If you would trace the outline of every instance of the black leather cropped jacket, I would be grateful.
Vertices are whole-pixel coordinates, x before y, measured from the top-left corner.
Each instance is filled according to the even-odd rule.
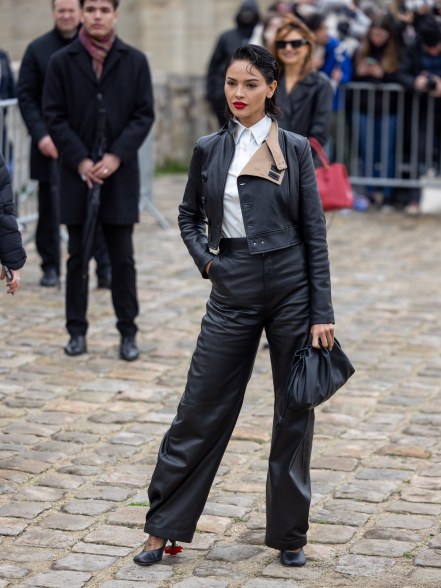
[[[238,177],[238,191],[250,254],[263,254],[303,242],[310,279],[311,305],[311,324],[334,322],[326,232],[326,223],[316,183],[315,172],[308,140],[296,134],[280,129],[274,120],[268,138],[262,144]],[[221,236],[223,216],[223,199],[228,171],[234,154],[234,123],[230,123],[218,132],[199,139],[194,150],[182,204],[180,205],[178,221],[182,237],[202,276],[206,278],[205,265],[216,256],[213,252],[218,249]]]

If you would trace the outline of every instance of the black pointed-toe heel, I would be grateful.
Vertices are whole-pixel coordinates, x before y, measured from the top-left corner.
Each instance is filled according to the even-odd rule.
[[[175,541],[171,541],[171,547],[166,547],[167,540],[165,540],[161,548],[154,550],[150,550],[148,551],[144,550],[134,557],[133,560],[136,564],[144,566],[152,565],[161,561],[163,556],[164,552],[170,555],[175,555],[183,551],[181,546],[177,546]]]
[[[302,548],[301,550],[296,552],[287,550],[282,550],[280,554],[280,560],[282,565],[287,566],[300,567],[306,564],[306,558]]]

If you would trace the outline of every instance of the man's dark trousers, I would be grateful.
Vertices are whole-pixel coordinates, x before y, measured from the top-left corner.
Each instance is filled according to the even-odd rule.
[[[50,182],[40,181],[38,195],[38,210],[39,214],[36,232],[36,244],[37,250],[42,260],[41,267],[45,274],[49,269],[54,269],[59,277],[60,273],[60,235],[59,220],[58,201],[53,192],[54,188]]]
[[[112,300],[117,320],[117,327],[122,336],[133,336],[138,332],[134,321],[138,313],[138,306],[136,290],[136,272],[132,239],[133,225],[117,225],[101,224],[107,247],[112,269],[112,283],[111,288]],[[82,277],[82,225],[68,225],[69,240],[68,249],[69,257],[67,263],[66,290],[66,329],[71,336],[86,335],[88,326],[87,315],[88,288]]]

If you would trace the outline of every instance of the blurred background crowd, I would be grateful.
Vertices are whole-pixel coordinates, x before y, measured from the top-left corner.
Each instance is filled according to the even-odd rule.
[[[226,61],[236,47],[245,43],[263,44],[275,55],[280,65],[279,102],[283,110],[280,126],[320,140],[331,160],[345,162],[356,193],[355,205],[358,209],[401,210],[411,214],[418,213],[422,180],[428,175],[439,175],[441,156],[441,0],[308,0],[269,2],[246,0],[237,3],[230,17],[232,26],[219,35],[211,30],[199,30],[195,12],[204,10],[203,19],[220,9],[208,3],[187,2],[178,8],[188,15],[182,23],[184,41],[177,35],[164,35],[164,23],[171,24],[170,16],[160,20],[158,4],[126,2],[121,12],[134,20],[138,9],[138,20],[146,30],[146,37],[155,40],[155,49],[144,48],[149,55],[154,79],[167,60],[165,53],[161,54],[161,42],[173,56],[176,67],[191,88],[184,97],[182,78],[174,82],[175,88],[155,86],[156,117],[153,157],[157,162],[172,161],[188,162],[195,138],[224,123],[223,69]],[[0,54],[0,99],[14,98],[20,59],[14,72],[11,68],[6,45]],[[204,50],[198,61],[183,57],[184,51],[172,51],[178,41],[193,49],[200,40],[211,43],[211,50]],[[0,146],[12,168],[14,152],[2,111]],[[192,68],[200,68],[205,63],[205,71],[199,76],[203,90],[199,91]],[[124,38],[133,43],[123,17],[120,24]],[[169,9],[179,21],[183,14],[172,1]],[[204,107],[212,118],[208,124],[204,117]],[[11,40],[16,59],[20,51]]]

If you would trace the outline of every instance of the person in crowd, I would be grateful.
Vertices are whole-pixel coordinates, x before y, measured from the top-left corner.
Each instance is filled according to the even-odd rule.
[[[226,67],[225,90],[230,122],[218,132],[198,140],[190,165],[188,180],[179,210],[179,224],[182,237],[202,277],[210,279],[212,287],[196,348],[190,366],[186,388],[170,430],[165,434],[148,491],[150,507],[146,517],[145,532],[150,534],[143,551],[133,559],[138,565],[149,565],[161,561],[166,540],[191,542],[214,478],[238,417],[263,330],[269,343],[275,394],[275,411],[267,486],[266,545],[280,551],[281,564],[298,567],[305,563],[303,547],[307,542],[308,518],[311,496],[309,467],[312,444],[314,411],[285,411],[285,386],[296,350],[311,340],[314,347],[324,346],[331,349],[335,340],[325,222],[308,139],[279,128],[275,119],[278,113],[276,98],[278,66],[270,52],[261,46],[245,45],[235,51]]]
[[[278,99],[282,112],[279,121],[279,127],[307,137],[315,137],[323,147],[329,139],[331,126],[333,92],[332,87],[326,75],[315,70],[312,59],[315,46],[315,37],[303,22],[291,15],[284,16],[282,25],[277,31],[272,49],[273,54],[276,58],[279,66],[280,76],[278,82]]]
[[[7,278],[6,271],[10,270],[12,279],[7,281],[7,292],[13,294],[17,291],[20,285],[20,275],[19,271],[25,263],[26,259],[26,255],[17,223],[14,212],[13,194],[9,172],[4,159],[0,153],[0,281]]]
[[[402,58],[400,72],[400,80],[404,87],[412,93],[416,92],[418,96],[418,136],[405,137],[405,145],[409,146],[410,150],[416,149],[419,169],[419,175],[423,175],[429,168],[433,168],[439,173],[439,163],[441,155],[441,25],[433,15],[427,15],[424,19],[420,20],[415,41],[407,47]],[[419,213],[419,190],[413,190],[410,195],[405,211],[411,214]],[[411,101],[408,105],[409,110],[408,119],[411,119],[413,112],[412,107],[415,102]],[[411,153],[407,153],[408,158],[412,158]],[[427,145],[431,136],[431,144]],[[434,99],[434,103],[430,104],[431,99]]]
[[[326,74],[329,78],[336,91],[339,85],[351,81],[353,75],[352,64],[350,59],[344,48],[336,38],[329,35],[325,16],[319,12],[314,12],[304,19],[305,23],[314,35],[316,45],[318,49],[316,56],[316,66],[318,70]],[[334,102],[334,110],[337,110],[337,99]]]
[[[352,80],[353,73],[351,60],[343,44],[329,34],[326,19],[323,13],[315,11],[304,18],[304,21],[314,35],[316,47],[313,56],[313,67],[327,76],[331,83],[333,90],[332,113],[330,119],[331,129],[326,147],[330,160],[334,159],[337,128],[337,113],[339,109],[339,103],[340,95],[339,88],[341,84],[345,84]]]
[[[397,94],[392,94],[388,100],[384,101],[384,92],[380,90],[374,90],[373,101],[369,100],[370,92],[363,90],[352,101],[352,106],[356,103],[360,113],[355,122],[358,126],[357,133],[359,140],[358,150],[360,162],[360,176],[365,177],[380,177],[395,178],[396,139],[397,125]],[[373,19],[367,34],[354,57],[354,81],[365,82],[374,85],[393,83],[400,83],[400,47],[394,32],[392,17],[386,13]],[[378,206],[387,210],[394,204],[393,197],[393,188],[385,187],[381,190],[370,185],[367,189],[367,196]]]
[[[370,25],[371,20],[360,7],[359,0],[332,0],[328,2],[322,2],[322,11],[325,16],[328,29],[330,36],[336,38],[344,48],[348,56],[352,58],[359,45],[360,39],[365,36]]]
[[[7,100],[16,97],[16,88],[14,76],[12,70],[10,61],[8,53],[5,51],[0,49],[0,100]]]
[[[256,44],[271,49],[277,29],[281,26],[283,18],[282,14],[276,11],[268,11],[263,18],[262,22],[256,26],[250,39],[249,44]]]
[[[36,247],[42,261],[41,266],[43,274],[39,284],[44,287],[55,287],[59,285],[60,267],[60,235],[58,181],[58,151],[49,133],[43,116],[42,99],[44,83],[50,58],[55,52],[71,43],[77,36],[80,24],[80,9],[79,0],[52,0],[53,29],[31,42],[26,49],[20,68],[17,92],[20,110],[26,126],[31,137],[30,170],[31,179],[38,180],[38,219],[36,233]],[[110,288],[111,274],[110,262],[102,234],[98,231],[94,254],[97,264],[98,287]]]
[[[86,352],[87,314],[87,282],[85,288],[82,269],[83,248],[82,243],[88,191],[96,184],[101,186],[101,198],[98,216],[107,245],[112,268],[111,292],[120,336],[120,358],[127,361],[137,360],[139,353],[136,338],[137,327],[135,321],[138,311],[136,276],[132,238],[133,228],[139,217],[139,173],[137,152],[151,128],[154,118],[153,94],[149,66],[144,54],[120,40],[115,31],[118,14],[118,0],[80,0],[82,25],[78,38],[52,56],[47,73],[43,96],[43,109],[49,133],[60,156],[61,221],[67,225],[69,238],[66,285],[66,325],[70,338],[64,352],[72,357]],[[97,161],[92,160],[96,143],[99,102],[103,105],[106,115],[104,134],[105,154]]]
[[[249,42],[255,28],[260,23],[260,12],[257,4],[255,0],[245,0],[240,6],[236,16],[236,27],[223,32],[218,39],[209,62],[206,79],[206,97],[221,126],[227,121],[225,111],[226,103],[223,89],[224,83],[224,72],[225,66],[232,53],[236,48]]]

